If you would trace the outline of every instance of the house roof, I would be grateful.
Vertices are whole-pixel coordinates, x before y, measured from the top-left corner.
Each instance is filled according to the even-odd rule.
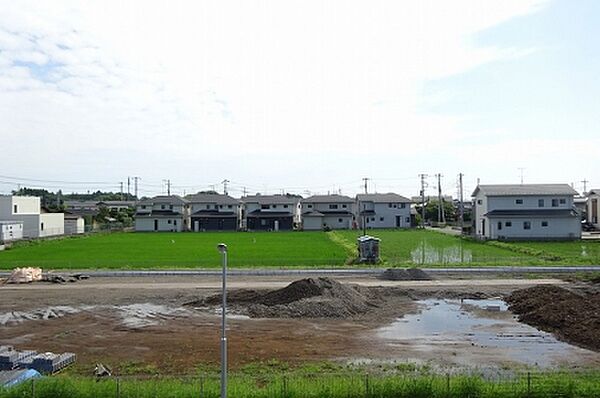
[[[196,194],[194,195],[190,195],[186,197],[190,203],[194,204],[197,203],[209,203],[221,205],[239,205],[240,201],[228,195],[218,194]]]
[[[568,217],[574,217],[578,215],[574,210],[570,209],[522,209],[524,210],[519,209],[515,210],[492,210],[484,215],[491,218],[506,217],[557,217],[561,218]]]
[[[265,218],[274,217],[293,217],[293,213],[290,211],[276,211],[278,212],[272,211],[263,211],[259,209],[247,213],[247,217],[261,217]]]
[[[147,217],[164,216],[168,216],[179,217],[183,216],[183,214],[178,212],[175,212],[171,210],[154,210],[152,211],[147,213],[141,212],[143,213],[139,213],[139,212],[134,215],[137,217]]]
[[[110,200],[112,201],[101,201],[97,202],[97,205],[102,206],[102,205],[113,206],[127,206],[131,207],[135,206],[136,202],[134,201],[114,201]]]
[[[516,196],[539,195],[579,195],[569,184],[499,184],[497,185],[478,185],[471,196],[475,196],[481,191],[485,196]]]
[[[353,199],[347,196],[334,194],[335,195],[314,195],[307,198],[301,200],[302,203],[354,203]]]
[[[98,203],[98,201],[92,201],[88,200],[84,201],[72,200],[68,200],[63,202],[64,206],[68,208],[71,207],[97,207]]]
[[[587,196],[594,195],[600,195],[600,189],[591,189],[587,194]]]
[[[145,204],[148,203],[152,204],[155,203],[161,203],[178,204],[182,205],[190,203],[185,199],[184,199],[177,195],[173,195],[169,196],[165,195],[160,195],[147,200],[140,202]]]
[[[362,202],[387,203],[410,203],[412,200],[402,196],[395,193],[376,193],[374,194],[358,194],[357,199]]]
[[[241,201],[245,203],[257,203],[261,205],[282,204],[291,204],[293,205],[297,203],[302,199],[301,197],[286,195],[262,195],[258,194],[256,195],[246,196],[241,198]]]
[[[216,218],[233,218],[237,217],[237,214],[233,212],[221,212],[213,210],[201,210],[191,214],[192,219],[197,217],[201,218],[205,217]]]

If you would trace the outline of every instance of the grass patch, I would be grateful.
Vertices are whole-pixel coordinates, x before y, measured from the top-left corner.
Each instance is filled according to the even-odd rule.
[[[239,398],[310,398],[314,397],[345,398],[373,397],[386,398],[450,397],[455,398],[471,397],[486,398],[546,397],[550,396],[571,397],[600,397],[600,374],[597,370],[589,372],[568,373],[556,372],[512,375],[494,379],[480,375],[448,375],[409,372],[371,375],[362,373],[295,375],[276,374],[253,376],[234,374],[229,377],[229,396]],[[219,379],[214,376],[204,376],[173,378],[118,378],[96,381],[91,378],[57,376],[44,378],[9,389],[0,389],[0,398],[32,397],[41,398],[68,397],[72,398],[145,397],[219,397]]]

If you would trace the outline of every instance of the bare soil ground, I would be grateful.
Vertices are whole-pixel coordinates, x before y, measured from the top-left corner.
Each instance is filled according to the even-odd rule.
[[[583,287],[563,287],[551,285],[537,286],[515,291],[506,299],[510,306],[510,310],[519,315],[519,320],[543,330],[551,332],[564,341],[597,351],[600,350],[600,287],[591,285]]]
[[[77,352],[81,367],[88,370],[97,362],[104,362],[118,369],[133,364],[165,373],[187,373],[200,364],[217,364],[219,359],[220,319],[216,312],[219,306],[219,277],[184,277],[97,278],[66,285],[42,284],[0,286],[0,344],[11,344],[21,349]],[[415,300],[429,298],[473,298],[504,297],[518,289],[550,284],[567,285],[561,281],[552,279],[528,280],[479,279],[475,280],[385,281],[370,277],[343,277],[333,280],[313,278],[288,286],[295,277],[240,277],[231,278],[229,298],[235,315],[229,322],[229,353],[232,367],[273,359],[293,363],[327,360],[414,358],[424,361],[440,360],[440,353],[423,346],[415,347],[398,344],[391,346],[373,336],[376,329],[402,316],[420,310]],[[447,347],[442,360],[450,364],[459,363],[478,365],[503,362],[502,351],[464,344]],[[575,362],[599,364],[598,357],[573,357]]]

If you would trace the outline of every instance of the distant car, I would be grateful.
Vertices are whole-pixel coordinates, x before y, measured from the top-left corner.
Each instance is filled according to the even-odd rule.
[[[595,228],[593,224],[589,222],[585,221],[582,221],[582,231],[588,232],[595,231]]]

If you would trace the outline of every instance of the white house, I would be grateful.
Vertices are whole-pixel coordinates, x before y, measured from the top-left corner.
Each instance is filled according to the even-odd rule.
[[[189,202],[190,208],[190,216],[191,220],[190,229],[195,232],[206,231],[214,231],[225,230],[234,231],[238,229],[239,225],[240,201],[227,195],[212,193],[207,194],[197,194],[186,197]]]
[[[478,185],[472,195],[474,202],[474,231],[476,236],[483,239],[509,239],[531,240],[556,239],[579,239],[581,235],[581,226],[580,217],[574,207],[574,196],[578,194],[569,184],[523,184],[521,185]]]
[[[315,195],[301,200],[301,208],[302,226],[304,230],[342,229],[348,229],[356,227],[354,212],[354,200],[346,196],[334,194],[335,195]]]
[[[356,219],[360,228],[363,228],[363,220],[367,228],[407,228],[411,227],[411,200],[395,193],[377,194],[358,194],[356,197]]]
[[[60,235],[64,234],[64,213],[47,213],[41,207],[40,197],[24,196],[0,196],[0,220],[19,221],[23,222],[23,237],[28,238],[34,238]]]
[[[144,232],[152,231],[155,232],[176,232],[187,231],[189,228],[189,202],[175,194],[170,196],[159,196],[138,202],[135,215],[135,231]]]
[[[593,224],[596,229],[600,229],[600,189],[594,189],[587,193],[587,221]]]
[[[245,225],[248,230],[269,230],[273,231],[284,230],[293,230],[299,221],[299,210],[301,197],[292,195],[258,195],[247,196],[242,198],[243,206],[243,217]]]
[[[23,239],[23,221],[0,221],[0,243],[7,242],[15,240]]]

